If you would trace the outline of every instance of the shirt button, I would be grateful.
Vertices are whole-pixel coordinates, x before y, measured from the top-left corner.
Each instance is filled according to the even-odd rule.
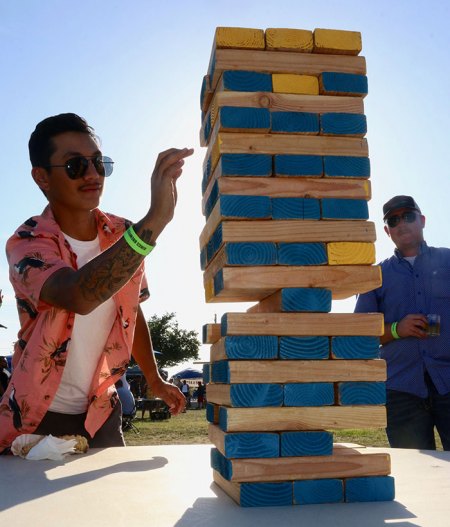
[[[46,400],[50,399],[50,395],[45,395],[44,398],[44,400]]]

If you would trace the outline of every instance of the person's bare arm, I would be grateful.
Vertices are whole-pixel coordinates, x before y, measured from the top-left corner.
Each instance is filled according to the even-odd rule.
[[[412,337],[421,338],[426,338],[427,334],[426,333],[427,319],[425,315],[419,314],[410,314],[398,321],[396,331],[400,338]],[[392,323],[387,323],[384,327],[384,334],[380,339],[381,344],[384,345],[394,340],[391,329]]]
[[[77,271],[67,268],[61,269],[50,276],[44,285],[41,291],[40,299],[50,305],[81,314],[88,314],[122,288],[133,275],[145,257],[135,252],[122,237],[115,244],[85,265]],[[171,149],[159,154],[151,180],[151,203],[148,213],[138,222],[133,226],[136,233],[145,243],[154,244],[160,234],[173,217],[177,199],[177,191],[176,187],[177,179],[181,175],[185,157],[191,156],[193,149]]]

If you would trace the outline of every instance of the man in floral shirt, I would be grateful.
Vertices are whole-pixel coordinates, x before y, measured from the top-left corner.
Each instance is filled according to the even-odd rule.
[[[30,138],[29,147],[33,179],[50,202],[41,215],[31,217],[21,225],[7,242],[6,250],[10,269],[10,279],[15,291],[21,327],[13,356],[13,372],[7,389],[0,402],[0,451],[6,451],[16,436],[26,433],[61,435],[80,434],[86,436],[92,448],[124,445],[121,427],[121,410],[114,384],[126,370],[132,353],[156,395],[165,400],[174,415],[184,409],[185,400],[180,391],[160,377],[156,366],[148,327],[138,302],[148,297],[144,273],[144,258],[153,248],[159,235],[173,216],[176,203],[176,182],[182,171],[184,158],[192,154],[192,149],[171,149],[159,154],[151,180],[151,203],[147,214],[134,225],[119,217],[101,212],[98,207],[106,176],[112,173],[113,161],[101,154],[97,137],[85,120],[74,114],[60,114],[40,122]]]

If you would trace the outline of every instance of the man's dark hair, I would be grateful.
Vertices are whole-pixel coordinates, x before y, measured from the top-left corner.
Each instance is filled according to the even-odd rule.
[[[67,132],[77,132],[89,134],[98,144],[98,140],[93,128],[89,126],[85,119],[73,113],[65,113],[49,117],[38,123],[29,140],[29,154],[31,163],[33,167],[47,167],[50,163],[50,156],[55,152],[55,148],[52,138],[58,135]]]

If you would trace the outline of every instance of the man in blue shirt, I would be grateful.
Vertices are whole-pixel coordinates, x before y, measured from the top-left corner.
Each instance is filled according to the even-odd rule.
[[[434,431],[436,427],[445,450],[450,450],[450,249],[429,247],[422,236],[426,220],[414,199],[409,196],[395,196],[383,206],[385,231],[396,246],[393,256],[381,262],[382,287],[358,296],[355,312],[380,312],[384,314],[384,334],[381,338],[381,357],[387,361],[387,434],[390,446],[395,448],[436,449]],[[427,314],[436,314],[440,316],[441,323],[440,336],[429,336]]]

